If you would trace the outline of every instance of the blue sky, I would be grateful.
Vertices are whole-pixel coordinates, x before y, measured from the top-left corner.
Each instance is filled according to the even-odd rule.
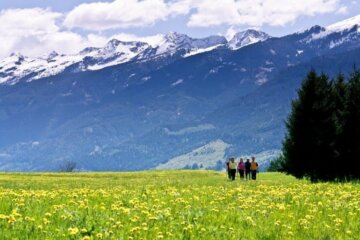
[[[143,40],[151,43],[159,40],[161,35],[171,31],[185,33],[193,37],[201,37],[210,35],[219,34],[229,37],[236,32],[249,28],[254,28],[264,31],[273,36],[281,36],[317,25],[325,26],[360,14],[360,0],[354,0],[215,0],[97,0],[1,0],[0,5],[0,41],[7,43],[0,47],[0,57],[6,56],[12,52],[19,52],[29,55],[41,55],[54,50],[65,53],[75,52],[88,45],[95,46],[101,46],[114,37],[124,40]]]

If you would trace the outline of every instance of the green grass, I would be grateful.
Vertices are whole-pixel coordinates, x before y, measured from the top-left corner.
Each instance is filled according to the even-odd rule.
[[[123,173],[6,173],[0,174],[0,239],[360,239],[360,183],[326,183],[312,184],[306,181],[300,181],[286,175],[275,173],[260,173],[257,181],[241,181],[229,182],[223,173],[208,171],[157,171],[153,172]]]

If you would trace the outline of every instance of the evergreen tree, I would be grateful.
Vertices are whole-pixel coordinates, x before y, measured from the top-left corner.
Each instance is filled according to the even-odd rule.
[[[332,94],[334,107],[333,118],[334,123],[336,128],[334,147],[335,156],[334,157],[336,164],[336,173],[337,179],[342,181],[346,179],[347,174],[345,168],[343,168],[341,163],[345,162],[346,160],[344,153],[347,151],[347,145],[346,140],[347,138],[344,132],[344,128],[345,120],[348,115],[346,108],[346,98],[348,89],[348,85],[346,84],[344,76],[341,74],[339,74],[336,80],[332,83],[333,92]]]
[[[324,180],[334,180],[335,162],[334,155],[334,142],[336,129],[333,119],[333,115],[334,105],[332,99],[332,88],[327,76],[325,74],[318,76],[315,71],[310,71],[298,92],[298,99],[292,102],[292,111],[286,123],[287,133],[283,146],[283,151],[285,160],[283,164],[284,171],[298,178],[309,177],[311,181]]]
[[[281,161],[283,170],[289,174],[291,174],[298,178],[308,177],[313,181],[321,180],[328,181],[336,180],[345,181],[356,179],[360,179],[360,71],[355,70],[347,82],[341,73],[332,83],[324,74],[319,76],[313,71],[310,72],[298,92],[298,98],[292,104],[292,111],[286,123],[287,129],[287,134],[283,146],[284,159]]]
[[[267,170],[269,172],[279,172],[283,171],[282,166],[284,162],[284,157],[282,154],[270,162],[270,164]]]
[[[344,116],[342,127],[342,133],[343,149],[341,149],[342,161],[341,163],[343,168],[345,169],[345,176],[348,180],[360,178],[360,71],[355,71],[350,77],[347,90],[345,107]]]
[[[196,170],[200,168],[199,167],[197,163],[194,163],[191,168],[192,170]]]

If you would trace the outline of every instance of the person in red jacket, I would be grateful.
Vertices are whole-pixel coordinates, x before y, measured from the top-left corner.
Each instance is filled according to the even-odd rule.
[[[245,166],[245,163],[243,162],[243,158],[240,158],[240,162],[238,164],[237,169],[239,173],[241,181],[242,180],[244,179]]]

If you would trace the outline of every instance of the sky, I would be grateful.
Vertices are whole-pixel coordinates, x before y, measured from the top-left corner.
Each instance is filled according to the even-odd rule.
[[[314,25],[325,26],[360,14],[360,0],[0,0],[0,58],[4,58],[15,51],[27,56],[44,56],[53,51],[66,54],[76,53],[88,46],[103,47],[112,37],[125,41],[139,40],[154,44],[160,41],[162,35],[170,31],[180,32],[198,38],[213,35],[222,35],[230,39],[236,32],[251,28],[264,31],[273,36],[280,36],[307,29]]]

